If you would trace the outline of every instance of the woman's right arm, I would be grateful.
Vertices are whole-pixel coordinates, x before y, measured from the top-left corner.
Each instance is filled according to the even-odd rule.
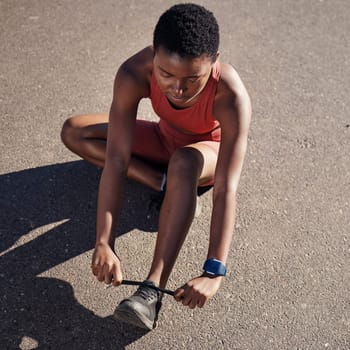
[[[113,281],[113,285],[119,285],[122,280],[122,272],[119,259],[114,252],[114,241],[115,237],[114,233],[121,204],[122,191],[125,183],[127,170],[131,155],[137,110],[139,102],[143,96],[143,89],[138,77],[132,70],[132,62],[126,62],[120,68],[116,76],[114,87],[113,101],[110,109],[107,142],[105,165],[101,176],[99,188],[97,211],[96,242],[95,249],[92,260],[92,271],[99,281],[109,284]]]

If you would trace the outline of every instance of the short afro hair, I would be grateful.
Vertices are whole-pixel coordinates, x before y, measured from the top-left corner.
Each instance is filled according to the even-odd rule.
[[[199,5],[188,3],[176,5],[164,12],[159,19],[154,31],[153,42],[154,51],[157,51],[160,47],[173,54],[174,53],[183,58],[191,58],[198,57],[202,55],[206,55],[210,57],[214,63],[216,59],[219,46],[219,26],[212,12]]]

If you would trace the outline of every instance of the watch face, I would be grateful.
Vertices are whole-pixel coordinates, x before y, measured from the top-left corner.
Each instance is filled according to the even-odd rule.
[[[225,276],[226,274],[226,268],[224,264],[220,261],[216,259],[209,259],[205,262],[204,267],[204,271],[209,274],[211,275],[218,276]]]
[[[216,271],[214,270],[212,266],[207,266],[205,270],[205,272],[212,275],[216,275]]]

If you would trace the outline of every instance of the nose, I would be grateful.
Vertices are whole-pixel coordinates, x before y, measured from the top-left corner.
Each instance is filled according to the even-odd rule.
[[[174,91],[177,96],[181,96],[183,93],[185,89],[185,88],[184,84],[179,80],[177,80],[174,85]]]

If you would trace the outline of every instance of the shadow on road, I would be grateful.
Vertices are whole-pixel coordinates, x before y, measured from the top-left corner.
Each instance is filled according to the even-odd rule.
[[[121,349],[146,334],[141,330],[120,324],[110,317],[104,318],[97,316],[77,302],[70,284],[58,279],[37,277],[43,272],[93,248],[95,236],[94,232],[98,181],[101,172],[82,161],[42,167],[3,175],[0,176],[0,220],[0,255],[1,338],[0,349],[18,349],[24,336],[36,340],[38,349]],[[133,182],[128,182],[125,191],[125,197],[117,231],[120,235],[128,232],[135,228],[145,231],[152,232],[157,230],[158,213],[154,204],[155,192]]]

